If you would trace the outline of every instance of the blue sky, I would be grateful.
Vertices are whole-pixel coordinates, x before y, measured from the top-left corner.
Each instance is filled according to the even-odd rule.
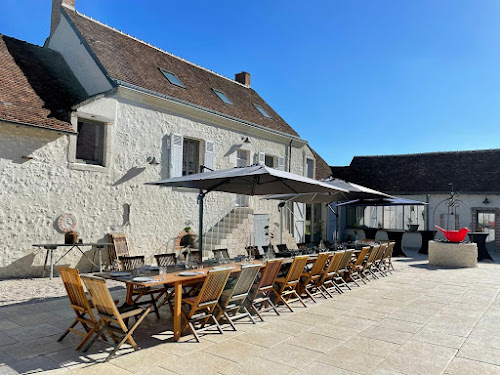
[[[76,0],[76,10],[184,58],[229,77],[242,70],[252,73],[252,85],[277,112],[332,165],[348,165],[354,155],[367,155],[490,148],[500,148],[500,2],[496,0],[383,0],[265,1],[237,2],[233,1],[95,0]],[[49,33],[51,0],[3,0],[0,15],[0,33],[42,45]]]

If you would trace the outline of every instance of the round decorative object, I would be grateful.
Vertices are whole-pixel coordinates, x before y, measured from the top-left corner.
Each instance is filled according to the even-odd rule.
[[[73,214],[69,213],[64,213],[58,218],[57,225],[60,230],[65,233],[72,231],[76,228],[77,223],[76,218]]]

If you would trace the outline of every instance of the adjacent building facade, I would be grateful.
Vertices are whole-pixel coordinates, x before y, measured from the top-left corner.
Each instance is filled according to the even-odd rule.
[[[257,162],[294,173],[319,178],[329,177],[328,166],[289,125],[251,88],[250,74],[241,71],[232,80],[168,53],[78,13],[73,0],[54,0],[51,33],[43,48],[3,36],[0,40],[0,222],[0,277],[39,275],[46,254],[31,247],[32,243],[59,243],[65,240],[56,223],[63,213],[72,213],[77,219],[76,231],[84,242],[107,241],[107,232],[123,232],[127,234],[132,253],[146,255],[150,262],[154,253],[179,251],[178,243],[186,228],[197,233],[197,191],[144,186],[145,182],[200,172],[201,165],[211,169],[222,169],[253,164]],[[304,240],[306,229],[305,207],[297,205],[290,220],[281,220],[276,202],[224,193],[211,193],[205,198],[207,232],[231,212],[238,212],[238,225],[231,231],[222,234],[206,233],[211,242],[206,248],[229,248],[231,253],[242,253],[244,245],[268,243],[270,231],[276,240],[284,222],[283,241],[291,246]],[[71,253],[60,262],[85,269],[90,267],[81,254]],[[323,209],[317,220],[327,217]]]
[[[390,194],[429,203],[428,205],[405,207],[401,206],[342,209],[341,227],[352,229],[344,232],[352,235],[353,227],[383,228],[401,230],[407,230],[409,225],[418,225],[418,230],[433,230],[435,225],[451,229],[467,227],[473,231],[481,231],[488,232],[487,247],[489,251],[500,251],[500,175],[495,166],[500,160],[500,148],[483,150],[376,156],[355,156],[349,166],[331,166],[333,176],[376,189]],[[452,190],[457,193],[458,205],[455,211],[446,206],[446,201]],[[443,238],[439,231],[436,238]],[[408,247],[416,247],[412,244],[408,243]]]

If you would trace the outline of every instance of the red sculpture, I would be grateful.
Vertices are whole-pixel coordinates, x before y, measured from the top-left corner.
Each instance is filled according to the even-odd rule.
[[[458,243],[463,241],[470,230],[466,227],[462,228],[459,230],[446,230],[436,225],[435,224],[435,228],[439,229],[444,235],[449,242],[451,242]]]

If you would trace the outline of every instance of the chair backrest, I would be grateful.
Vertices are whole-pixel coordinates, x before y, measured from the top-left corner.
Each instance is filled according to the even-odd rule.
[[[232,296],[237,296],[244,295],[248,294],[260,270],[261,266],[260,264],[250,264],[246,265],[242,265],[241,270],[238,276],[232,289]]]
[[[274,248],[273,245],[263,245],[262,248],[265,254],[270,254],[271,250],[272,251],[274,252]]]
[[[192,250],[187,250],[183,251],[183,254],[186,260],[188,259],[188,254],[190,254],[190,261],[194,261],[200,263],[202,262],[202,256],[201,252],[202,251],[190,249]]]
[[[362,239],[361,242],[361,243],[366,244],[370,244],[375,242],[375,239],[370,239],[364,238],[366,239]]]
[[[209,270],[206,278],[202,286],[199,294],[195,303],[195,306],[202,304],[216,303],[223,291],[229,277],[231,273],[234,269],[234,267],[224,267],[226,268],[215,269]]]
[[[285,281],[286,284],[290,283],[294,283],[299,281],[302,274],[307,263],[308,255],[305,255],[301,256],[296,256],[293,261],[287,274]]]
[[[154,255],[155,258],[158,266],[162,267],[166,267],[171,265],[175,265],[177,262],[177,258],[175,253],[168,253],[164,254],[160,254]]]
[[[366,256],[370,249],[370,246],[365,246],[367,247],[363,247],[358,255],[358,257],[354,265],[355,267],[358,266],[362,265],[363,262]]]
[[[122,256],[118,258],[121,262],[123,269],[128,271],[129,270],[133,270],[137,268],[143,267],[145,264],[145,257],[143,256]]]
[[[387,249],[386,254],[384,256],[385,259],[389,259],[389,261],[392,257],[393,249],[394,251],[395,242],[390,242]]]
[[[346,270],[352,258],[352,254],[354,253],[354,249],[349,249],[344,252],[344,255],[340,263],[338,270]]]
[[[258,248],[258,246],[247,246],[246,249],[248,256],[256,257],[260,256],[260,252]]]
[[[228,259],[229,257],[228,249],[227,248],[225,249],[216,249],[212,250],[213,253],[215,258],[218,259]]]
[[[267,261],[266,266],[262,272],[257,286],[257,290],[264,288],[272,287],[277,276],[280,270],[283,260],[282,258],[272,259]]]
[[[109,242],[114,245],[108,249],[109,254],[110,264],[117,260],[122,256],[129,256],[129,249],[125,233],[109,233]]]
[[[82,312],[88,313],[94,321],[94,318],[91,307],[86,294],[83,288],[82,280],[81,280],[78,269],[76,269],[65,267],[57,267],[60,274],[66,290],[70,303],[73,308]]]
[[[388,247],[388,243],[383,243],[385,244],[381,244],[380,247],[379,251],[375,259],[375,261],[379,261],[383,258]]]
[[[305,243],[297,243],[297,248],[299,249],[303,249],[307,248],[307,244]]]
[[[376,245],[374,246],[373,246],[370,253],[369,254],[366,265],[371,265],[375,259],[378,254],[380,247],[380,245]]]
[[[331,254],[331,252],[323,252],[318,254],[317,258],[310,272],[311,276],[319,275],[324,268],[327,261]]]
[[[288,250],[287,245],[285,244],[278,244],[277,247],[279,252],[287,252]]]
[[[82,279],[89,293],[93,303],[98,313],[107,316],[114,316],[120,323],[121,318],[117,308],[111,295],[107,287],[104,279],[99,277],[93,276],[81,276]]]

